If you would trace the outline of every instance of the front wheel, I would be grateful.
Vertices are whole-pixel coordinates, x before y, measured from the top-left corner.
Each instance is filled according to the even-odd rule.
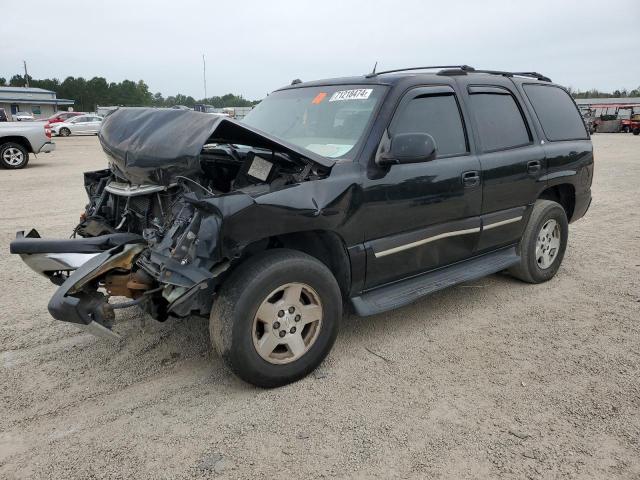
[[[508,270],[514,277],[529,283],[540,283],[550,280],[556,274],[562,261],[566,248],[568,237],[568,221],[564,208],[556,202],[548,200],[538,200],[534,205],[531,215],[520,242],[520,263]]]
[[[210,318],[210,331],[213,344],[229,368],[243,380],[258,386],[267,388],[281,386],[298,380],[314,370],[328,354],[336,338],[342,313],[342,298],[336,279],[326,266],[311,256],[297,251],[282,249],[277,249],[264,252],[249,259],[238,267],[224,283],[214,303]]]
[[[71,134],[71,132],[68,128],[64,127],[62,128],[61,128],[59,132],[60,136],[67,137]]]
[[[29,152],[21,145],[13,142],[9,142],[4,144],[0,145],[0,165],[7,169],[19,169],[23,168],[27,165],[29,158]]]

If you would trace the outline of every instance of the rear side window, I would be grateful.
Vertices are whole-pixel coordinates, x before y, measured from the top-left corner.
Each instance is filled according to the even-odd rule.
[[[472,93],[470,97],[470,102],[475,115],[480,140],[484,151],[493,151],[517,147],[529,144],[532,140],[521,112],[513,96],[507,93]]]
[[[428,133],[434,138],[437,148],[438,156],[462,154],[467,153],[467,144],[462,121],[456,98],[452,95],[440,95],[436,96],[420,96],[410,100],[396,118],[391,130],[394,134],[403,133]]]
[[[587,133],[583,122],[574,103],[567,92],[560,88],[548,85],[526,84],[523,88],[532,105],[541,124],[546,137],[551,141],[555,141],[581,139],[587,139]]]

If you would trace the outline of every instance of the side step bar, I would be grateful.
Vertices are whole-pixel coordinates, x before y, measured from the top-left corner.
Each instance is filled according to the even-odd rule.
[[[521,260],[513,246],[474,258],[431,272],[370,290],[357,297],[353,297],[351,300],[357,314],[361,316],[373,315],[407,305],[422,297],[437,291],[460,283],[477,279],[498,272],[516,264]]]

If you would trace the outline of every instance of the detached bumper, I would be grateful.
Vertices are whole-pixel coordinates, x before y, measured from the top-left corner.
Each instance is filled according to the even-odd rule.
[[[75,270],[99,254],[116,246],[141,241],[141,237],[133,234],[113,234],[90,238],[66,239],[42,239],[37,230],[33,229],[25,235],[23,231],[17,232],[16,239],[10,243],[10,253],[20,255],[23,261],[33,270],[37,273],[50,278],[54,274],[58,272],[67,272]]]
[[[22,232],[18,232],[16,238],[10,245],[10,253],[19,254],[28,266],[38,273],[50,278],[54,283],[61,284],[49,302],[48,310],[55,319],[76,324],[81,328],[101,337],[119,338],[111,329],[115,315],[106,295],[97,291],[96,284],[99,278],[114,269],[129,269],[137,255],[146,248],[146,243],[140,236],[132,234],[114,234],[91,238],[60,240],[41,239],[37,231],[33,230],[26,235]]]

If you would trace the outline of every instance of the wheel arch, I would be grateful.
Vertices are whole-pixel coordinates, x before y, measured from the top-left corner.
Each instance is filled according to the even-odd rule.
[[[575,210],[576,196],[574,184],[569,183],[564,183],[552,186],[551,186],[542,191],[538,198],[557,202],[564,208],[569,222],[571,221]]]
[[[243,249],[243,256],[246,260],[252,255],[261,251],[277,248],[284,248],[305,253],[313,257],[325,265],[332,273],[337,281],[344,299],[348,296],[351,285],[351,264],[346,245],[340,235],[335,232],[326,230],[311,230],[275,235],[253,242]]]
[[[28,139],[24,137],[18,136],[6,136],[4,137],[0,137],[0,147],[7,143],[14,143],[18,144],[22,146],[30,153],[34,153],[33,149]]]

